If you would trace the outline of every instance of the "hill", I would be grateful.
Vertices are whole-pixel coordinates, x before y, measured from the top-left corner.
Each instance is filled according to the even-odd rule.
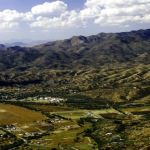
[[[81,36],[75,36],[70,39],[59,41],[51,42],[30,48],[21,47],[17,46],[6,48],[2,46],[0,48],[0,65],[1,70],[8,69],[16,69],[23,68],[27,69],[35,67],[40,68],[64,69],[95,67],[112,64],[119,65],[124,63],[126,64],[130,63],[131,64],[140,64],[138,63],[148,64],[150,63],[150,59],[148,59],[150,52],[149,48],[150,42],[150,29],[146,30],[142,30],[129,32],[119,33],[100,33],[100,34],[87,37]]]
[[[147,100],[149,98],[150,66],[149,67],[150,61],[149,57],[150,55],[150,29],[143,30],[119,33],[102,33],[86,37],[84,36],[75,36],[69,39],[58,41],[50,42],[32,47],[21,47],[17,46],[8,48],[3,45],[0,46],[0,86],[3,87],[7,87],[5,91],[1,88],[1,95],[3,96],[9,93],[9,95],[25,97],[38,94],[59,95],[79,95],[108,100],[119,101],[124,101],[142,99]],[[19,85],[20,90],[18,93],[17,91]]]

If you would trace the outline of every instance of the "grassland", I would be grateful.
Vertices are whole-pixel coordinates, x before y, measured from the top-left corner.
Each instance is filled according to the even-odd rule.
[[[55,114],[63,117],[66,118],[74,120],[87,117],[93,117],[97,118],[102,117],[99,115],[107,114],[111,115],[112,114],[119,114],[121,113],[116,110],[112,108],[108,109],[94,110],[81,110],[67,111],[53,112],[49,114]]]
[[[145,106],[143,107],[136,107],[124,108],[120,109],[124,112],[136,113],[140,112],[139,113],[141,112],[142,113],[147,113],[145,112],[150,113],[150,106]]]
[[[41,121],[43,120],[47,118],[39,112],[32,111],[25,108],[24,108],[17,106],[6,104],[0,104],[0,125],[15,124],[15,123],[19,124],[23,124],[30,123],[37,121]]]
[[[0,104],[1,108],[0,115],[3,116],[3,121],[4,122],[0,123],[1,127],[5,124],[9,123],[14,125],[16,129],[14,130],[7,130],[7,128],[2,128],[0,133],[5,134],[7,131],[10,135],[10,137],[3,138],[0,142],[0,146],[8,146],[12,145],[16,141],[20,142],[22,139],[22,143],[18,144],[18,146],[14,146],[14,149],[25,150],[48,150],[52,149],[59,150],[104,150],[108,149],[117,150],[127,150],[140,149],[144,148],[144,150],[149,148],[150,129],[149,112],[149,104],[145,104],[145,105],[134,102],[133,104],[128,105],[125,103],[120,103],[120,105],[109,106],[102,108],[104,105],[103,101],[98,102],[99,107],[99,109],[96,109],[95,105],[97,101],[93,100],[93,101],[88,100],[89,104],[93,104],[90,109],[84,109],[87,108],[87,101],[77,100],[75,107],[71,107],[75,102],[73,98],[73,101],[69,100],[69,102],[62,105],[50,104],[33,103],[26,101],[16,102],[8,102],[9,104]],[[7,122],[8,116],[12,118]],[[9,114],[7,115],[3,115],[4,113]]]

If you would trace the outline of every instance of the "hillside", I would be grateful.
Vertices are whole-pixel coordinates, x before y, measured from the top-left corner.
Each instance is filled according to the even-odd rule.
[[[0,48],[0,70],[15,69],[20,69],[25,68],[23,69],[37,68],[66,69],[73,69],[93,67],[97,67],[109,64],[129,64],[127,63],[134,64],[139,64],[141,63],[146,64],[150,64],[150,59],[148,59],[150,52],[149,48],[150,44],[150,29],[146,30],[142,30],[122,33],[100,33],[100,34],[87,37],[81,36],[76,36],[66,40],[51,42],[30,48],[20,47],[16,46],[7,48],[2,45]]]
[[[77,95],[107,100],[109,101],[113,100],[118,102],[122,101],[139,100],[137,99],[148,101],[149,97],[150,69],[150,29],[119,33],[102,33],[88,37],[80,36],[75,36],[69,39],[59,41],[49,42],[45,44],[38,45],[30,48],[17,46],[8,48],[3,45],[0,45],[0,85],[1,89],[0,92],[2,97],[9,93],[9,97],[26,97],[38,94],[55,95],[68,95],[72,96]],[[17,91],[19,86],[19,92]]]
[[[150,29],[121,33],[102,33],[88,37],[80,36],[75,36],[70,39],[59,41],[50,42],[32,47],[8,47],[2,44],[0,46],[0,138],[0,149],[42,149],[47,150],[51,149],[66,150],[76,149],[85,150],[106,150],[111,149],[116,150],[149,149],[150,125],[149,117],[150,107]]]

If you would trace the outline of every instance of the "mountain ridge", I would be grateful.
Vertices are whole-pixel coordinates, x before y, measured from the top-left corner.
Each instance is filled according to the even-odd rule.
[[[134,64],[139,63],[148,64],[150,63],[149,56],[150,52],[149,48],[150,42],[150,29],[145,30],[141,30],[128,32],[116,33],[100,33],[96,35],[92,35],[87,37],[83,36],[73,36],[72,38],[68,39],[51,42],[49,42],[32,47],[18,47],[20,46],[8,47],[8,48],[3,45],[0,46],[0,62],[1,70],[15,69],[25,67],[27,69],[37,67],[35,68],[52,69],[69,69],[74,68],[74,69],[91,67],[95,67],[107,65],[112,64],[116,65],[121,63],[130,64]]]
[[[121,33],[103,33],[87,37],[81,36],[75,36],[69,39],[58,41],[50,42],[32,47],[20,47],[18,46],[6,48],[0,48],[0,95],[3,97],[8,94],[8,99],[15,98],[19,98],[19,99],[31,96],[44,95],[57,96],[63,97],[67,95],[75,97],[75,95],[101,99],[103,100],[117,102],[126,102],[140,100],[149,103],[149,97],[150,89],[149,85],[150,81],[150,29],[144,30]]]

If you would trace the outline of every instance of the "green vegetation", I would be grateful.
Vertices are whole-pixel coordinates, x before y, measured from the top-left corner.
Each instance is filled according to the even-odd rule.
[[[6,111],[4,112],[4,107],[7,107],[8,109],[13,108],[12,110],[13,114],[20,109],[24,111],[24,115],[28,115],[28,111],[31,111],[31,114],[37,113],[40,114],[40,111],[43,115],[43,118],[35,120],[35,115],[32,114],[33,122],[30,121],[20,122],[19,119],[15,121],[14,125],[8,129],[3,126],[0,133],[0,134],[4,135],[6,131],[11,135],[9,138],[3,138],[6,144],[6,146],[10,146],[8,140],[12,140],[12,142],[17,141],[24,139],[21,144],[17,145],[17,149],[38,149],[42,150],[49,149],[56,149],[60,150],[63,149],[67,150],[74,149],[84,150],[103,149],[114,149],[118,150],[122,149],[133,150],[131,149],[149,148],[150,128],[150,124],[148,116],[149,112],[149,105],[142,106],[140,105],[138,106],[133,103],[131,103],[130,107],[123,103],[119,104],[116,109],[112,108],[90,109],[79,109],[81,103],[76,102],[76,107],[78,104],[78,107],[70,108],[65,104],[62,106],[50,104],[32,103],[24,101],[20,102],[12,102],[6,102],[12,105],[5,104],[1,104],[3,111],[0,113],[6,113]],[[7,123],[3,121],[3,125]],[[25,107],[25,109],[20,107],[20,106]],[[15,129],[13,128],[15,125]],[[20,105],[16,106],[13,105]]]
[[[104,34],[104,33],[93,36],[86,37],[80,36],[65,40],[51,42],[30,48],[20,47],[13,47],[9,48],[3,47],[0,50],[0,99],[22,99],[32,97],[46,96],[63,97],[80,97],[104,100],[110,102],[128,102],[138,100],[147,101],[149,104],[150,82],[150,62],[149,55],[150,29],[142,30],[124,33]]]
[[[102,34],[86,37],[80,36],[65,40],[52,42],[30,48],[22,47],[12,47],[8,48],[3,45],[0,49],[0,150],[6,150],[10,149],[17,150],[105,150],[146,150],[150,149],[149,140],[150,142],[150,61],[149,57],[150,37],[150,29],[123,33]]]
[[[150,80],[150,65],[137,65],[139,66],[127,67],[112,68],[104,69],[103,67],[99,69],[94,69],[75,71],[71,74],[71,70],[62,71],[55,70],[39,71],[38,76],[40,76],[42,83],[25,85],[19,84],[12,86],[1,86],[0,91],[0,95],[1,99],[22,99],[30,97],[51,96],[62,97],[70,99],[70,98],[79,99],[99,99],[105,103],[108,102],[123,102],[138,101],[142,100],[149,104],[149,97],[150,89],[149,84]],[[24,76],[29,72],[24,72],[24,75],[20,74],[16,75],[17,76],[13,78],[17,80],[28,80],[28,76],[29,77],[35,76],[33,78],[37,76],[36,72],[30,72],[29,75],[25,77]],[[7,74],[7,78],[9,78],[9,74]]]

